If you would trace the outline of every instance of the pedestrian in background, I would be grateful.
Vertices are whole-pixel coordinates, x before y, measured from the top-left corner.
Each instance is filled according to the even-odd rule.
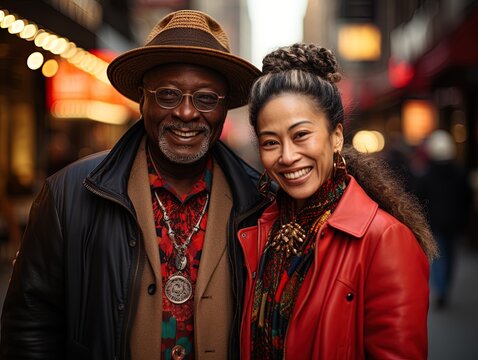
[[[241,334],[242,359],[427,359],[427,316],[429,297],[429,261],[436,256],[436,247],[424,215],[418,203],[394,178],[394,174],[378,159],[356,152],[349,146],[344,146],[344,110],[337,84],[341,77],[335,56],[329,49],[305,44],[295,44],[272,52],[263,59],[263,74],[253,86],[250,99],[250,119],[258,137],[260,157],[265,170],[264,177],[270,176],[280,187],[274,203],[265,210],[256,226],[241,230],[239,236],[245,252],[247,269],[246,296]]]
[[[258,174],[219,140],[228,109],[246,105],[251,84],[261,72],[251,64],[230,53],[228,38],[219,23],[203,12],[184,10],[168,14],[152,30],[145,45],[122,54],[108,66],[108,76],[114,87],[127,97],[139,103],[142,117],[117,143],[111,151],[84,158],[48,178],[34,203],[3,307],[0,352],[0,359],[90,359],[233,359],[239,357],[239,324],[243,299],[243,258],[236,234],[240,228],[256,223],[263,200],[257,189]]]
[[[431,266],[431,283],[435,294],[435,305],[437,309],[443,309],[448,303],[453,281],[457,246],[460,238],[466,235],[472,202],[473,194],[465,168],[459,164],[456,158],[456,146],[451,134],[445,130],[439,129],[430,134],[424,141],[423,147],[428,160],[425,164],[424,171],[416,180],[416,192],[426,208],[433,235],[438,243],[440,256]]]

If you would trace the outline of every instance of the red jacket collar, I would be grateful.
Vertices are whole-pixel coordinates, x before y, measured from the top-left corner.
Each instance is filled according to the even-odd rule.
[[[337,207],[326,223],[336,229],[344,232],[358,238],[363,236],[371,222],[378,209],[378,204],[370,198],[352,176],[349,176],[349,182],[345,191],[341,198]],[[272,221],[277,217],[278,211],[277,205],[275,201],[273,204],[266,209],[261,217],[264,222]]]
[[[349,176],[349,182],[346,189],[335,210],[328,220],[328,224],[333,227],[349,234],[355,237],[362,237],[369,226],[378,209],[378,204],[370,198],[352,176]]]

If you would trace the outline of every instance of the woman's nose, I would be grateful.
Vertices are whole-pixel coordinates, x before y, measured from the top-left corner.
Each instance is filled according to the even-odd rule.
[[[281,155],[279,159],[279,163],[283,165],[289,165],[293,163],[299,159],[300,157],[299,153],[295,149],[294,145],[290,144],[284,144]]]

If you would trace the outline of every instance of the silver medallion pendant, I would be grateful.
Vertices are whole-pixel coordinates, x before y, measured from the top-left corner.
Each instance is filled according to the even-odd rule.
[[[172,275],[167,281],[165,285],[165,294],[169,301],[175,304],[180,304],[184,303],[190,299],[192,295],[192,286],[190,281],[185,277],[181,275]]]
[[[185,269],[187,265],[187,258],[185,255],[181,254],[177,254],[175,261],[175,266],[178,271],[181,271]]]

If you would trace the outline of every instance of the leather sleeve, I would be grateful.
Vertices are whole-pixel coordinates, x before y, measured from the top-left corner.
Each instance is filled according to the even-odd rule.
[[[405,359],[410,360],[427,358],[427,317],[429,297],[428,281],[429,275],[429,266],[427,258],[410,230],[400,222],[387,227],[383,234],[374,234],[379,237],[368,267],[365,292],[364,330],[366,355],[368,359]]]
[[[65,348],[66,328],[65,323],[64,284],[61,228],[51,191],[46,183],[32,205],[29,221],[25,232],[19,254],[15,263],[9,287],[3,307],[1,323],[0,358],[5,360],[12,359],[60,359],[65,358]]]

